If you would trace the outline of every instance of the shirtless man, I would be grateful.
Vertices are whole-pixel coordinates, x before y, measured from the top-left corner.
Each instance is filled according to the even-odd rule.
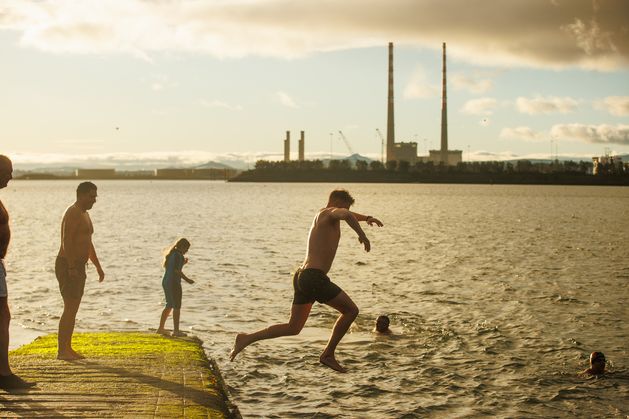
[[[11,236],[8,212],[0,200],[0,388],[25,388],[33,386],[35,384],[26,382],[12,373],[9,363],[8,357],[9,337],[10,311],[8,305],[8,292],[6,278],[6,268],[4,262]],[[8,157],[0,154],[0,189],[4,189],[12,178],[12,163]]]
[[[55,264],[55,272],[64,304],[64,309],[59,324],[57,358],[63,360],[80,359],[84,357],[72,349],[72,337],[74,329],[76,316],[83,295],[86,277],[86,265],[89,259],[96,267],[99,277],[99,282],[103,281],[105,276],[97,256],[92,242],[93,226],[87,211],[93,207],[97,197],[97,186],[90,182],[84,182],[78,185],[76,193],[77,201],[65,210],[61,227],[61,246]]]
[[[328,305],[341,313],[334,326],[326,347],[320,357],[321,363],[339,372],[347,372],[338,362],[335,357],[335,349],[359,313],[358,308],[348,295],[326,277],[335,257],[340,237],[340,221],[344,220],[358,235],[359,242],[364,246],[365,251],[370,252],[370,242],[358,222],[363,220],[369,225],[383,226],[376,218],[351,212],[349,208],[355,201],[346,190],[335,190],[330,194],[327,206],[317,212],[310,230],[305,260],[293,277],[294,297],[289,322],[273,325],[253,333],[240,333],[236,336],[234,346],[229,357],[232,361],[242,350],[252,343],[261,340],[299,334],[307,320],[314,301]]]

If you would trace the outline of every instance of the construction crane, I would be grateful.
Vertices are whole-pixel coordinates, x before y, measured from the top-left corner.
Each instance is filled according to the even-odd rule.
[[[381,141],[381,161],[384,165],[384,147],[385,141],[383,136],[379,128],[376,128],[376,131]]]
[[[350,153],[350,155],[353,155],[354,153],[348,141],[345,136],[341,130],[338,131],[338,132],[345,145]]]

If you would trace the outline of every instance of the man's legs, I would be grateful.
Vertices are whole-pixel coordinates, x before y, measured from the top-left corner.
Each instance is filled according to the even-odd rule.
[[[291,308],[291,315],[288,323],[278,324],[273,325],[266,328],[250,334],[240,333],[236,336],[234,346],[230,354],[230,360],[233,361],[237,354],[251,344],[259,340],[270,339],[279,337],[299,334],[303,328],[307,320],[312,306],[312,302],[307,304],[293,304]]]
[[[335,359],[335,350],[338,344],[358,315],[359,311],[357,306],[345,292],[341,293],[325,304],[329,305],[341,313],[336,322],[333,328],[332,333],[326,347],[320,357],[320,362],[329,367],[340,372],[347,372]]]
[[[65,360],[78,359],[83,357],[72,349],[72,337],[75,325],[76,316],[81,302],[81,298],[77,298],[63,297],[64,303],[64,309],[59,323],[58,342],[58,354],[56,358]]]
[[[12,374],[9,364],[8,357],[9,335],[10,312],[8,305],[8,297],[0,297],[0,376],[8,376]]]

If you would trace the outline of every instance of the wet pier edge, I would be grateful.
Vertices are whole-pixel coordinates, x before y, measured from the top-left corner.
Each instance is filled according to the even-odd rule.
[[[229,400],[223,380],[215,363],[208,359],[202,347],[202,342],[196,338],[171,338],[152,333],[127,332],[97,333],[75,333],[73,341],[74,349],[86,358],[74,361],[61,361],[56,359],[57,335],[52,334],[44,336],[10,353],[10,361],[13,371],[25,380],[37,382],[34,388],[9,391],[0,390],[0,417],[132,417],[241,418],[238,410]]]

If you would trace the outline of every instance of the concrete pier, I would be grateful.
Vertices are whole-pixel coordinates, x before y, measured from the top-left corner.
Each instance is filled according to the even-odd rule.
[[[215,364],[207,358],[199,340],[195,338],[171,338],[152,333],[116,332],[112,333],[75,333],[73,343],[74,349],[86,358],[74,361],[61,361],[56,359],[57,334],[40,337],[31,343],[11,352],[10,360],[13,371],[27,381],[33,381],[38,384],[31,389],[6,391],[0,389],[0,417],[102,417],[239,418],[238,409],[229,402],[221,376]]]

